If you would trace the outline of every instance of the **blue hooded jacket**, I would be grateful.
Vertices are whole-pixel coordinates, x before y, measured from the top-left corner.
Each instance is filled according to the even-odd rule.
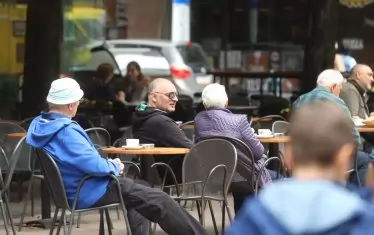
[[[119,175],[119,166],[115,163],[102,158],[83,129],[76,122],[61,114],[51,112],[47,113],[43,113],[37,117],[31,123],[26,136],[26,142],[33,147],[37,148],[41,148],[49,153],[53,157],[60,171],[69,203],[72,205],[77,189],[78,184],[84,176],[89,175],[93,177],[86,180],[81,189],[77,205],[77,208],[87,208],[93,205],[103,196],[107,189],[110,180],[109,175],[112,174]]]
[[[254,197],[248,200],[225,235],[242,235],[246,234],[267,235],[361,235],[374,234],[374,206],[363,200],[356,194],[335,183],[326,181],[304,181],[291,179],[283,181],[276,182],[264,188],[258,197]]]

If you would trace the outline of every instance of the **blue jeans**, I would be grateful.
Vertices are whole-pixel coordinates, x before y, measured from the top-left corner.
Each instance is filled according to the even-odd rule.
[[[361,151],[357,151],[356,155],[357,165],[357,173],[356,171],[351,174],[349,178],[349,183],[359,186],[364,185],[365,177],[368,169],[368,165],[369,163],[374,161],[373,159],[374,153],[374,147],[371,147],[367,149],[366,148],[365,152]]]
[[[272,180],[273,181],[284,178],[284,176],[280,174],[279,173],[278,178],[277,175],[278,173],[275,171],[267,169],[267,170],[269,173]]]

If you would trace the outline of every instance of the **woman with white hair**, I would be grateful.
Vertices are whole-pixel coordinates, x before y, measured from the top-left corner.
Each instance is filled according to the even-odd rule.
[[[244,142],[252,151],[254,155],[255,161],[254,165],[258,175],[259,167],[263,162],[264,147],[262,145],[255,136],[254,132],[249,123],[246,115],[234,114],[227,109],[228,97],[224,86],[217,84],[211,84],[206,86],[202,93],[203,104],[205,109],[196,115],[195,120],[195,141],[198,142],[206,138],[217,136],[224,136],[238,139]],[[237,174],[234,178],[231,187],[234,198],[234,204],[235,212],[237,212],[248,195],[253,194],[252,187],[250,186],[252,182],[248,183],[244,177]],[[260,176],[262,185],[272,181],[269,172],[266,171]],[[251,160],[251,156],[243,156],[245,157]],[[238,156],[239,159],[242,156]]]

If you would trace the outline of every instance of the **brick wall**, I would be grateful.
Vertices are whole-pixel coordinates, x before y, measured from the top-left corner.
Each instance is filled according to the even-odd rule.
[[[127,10],[129,23],[128,30],[128,38],[166,38],[163,35],[165,30],[162,26],[169,25],[166,21],[170,20],[169,14],[168,10],[167,5],[172,0],[129,0],[128,11]]]

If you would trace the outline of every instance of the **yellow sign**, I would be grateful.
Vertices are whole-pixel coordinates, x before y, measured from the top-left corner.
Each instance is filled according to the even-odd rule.
[[[370,4],[374,3],[374,0],[340,0],[340,3],[345,6],[349,8],[362,8]]]

